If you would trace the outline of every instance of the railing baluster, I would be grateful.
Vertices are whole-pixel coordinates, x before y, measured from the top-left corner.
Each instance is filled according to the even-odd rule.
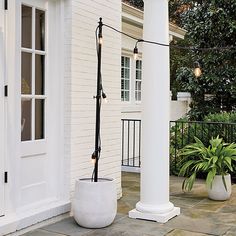
[[[124,120],[122,120],[122,167],[124,164]]]
[[[128,128],[127,139],[128,143],[127,144],[127,163],[129,167],[130,165],[129,154],[130,140],[130,120],[128,120]]]
[[[135,139],[136,141],[135,136],[135,122],[136,122],[134,119],[133,124],[133,167],[135,167]]]
[[[175,160],[175,171],[177,171],[177,124],[179,123],[175,122],[175,155],[174,160],[175,158],[174,162]]]
[[[141,165],[141,120],[139,120],[139,158],[138,156],[139,160],[139,168]]]

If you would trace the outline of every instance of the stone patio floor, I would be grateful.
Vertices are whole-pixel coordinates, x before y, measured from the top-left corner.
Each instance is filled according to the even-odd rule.
[[[118,213],[114,222],[111,226],[101,229],[96,229],[92,230],[79,227],[72,218],[67,218],[61,221],[24,234],[24,236],[109,236],[159,236],[163,235],[174,236],[193,236],[216,235],[236,236],[236,185],[233,185],[231,199],[223,202],[209,200],[206,193],[204,181],[198,180],[193,189],[190,193],[183,193],[181,189],[182,178],[171,176],[170,179],[170,201],[176,206],[181,207],[181,214],[164,224],[149,221],[130,219],[127,215],[128,211],[135,208],[135,204],[139,201],[140,184],[140,175],[136,173],[130,173],[122,172],[122,178],[123,196],[118,202]]]

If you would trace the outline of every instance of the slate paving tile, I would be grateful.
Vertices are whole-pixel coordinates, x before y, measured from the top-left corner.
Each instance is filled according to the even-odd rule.
[[[155,236],[161,236],[165,235],[172,230],[172,228],[166,227],[162,224],[156,222],[141,220],[136,219],[132,219],[127,216],[123,218],[110,226],[109,229],[110,232],[117,232],[117,231],[125,233],[132,236],[142,236],[146,235]]]
[[[85,233],[87,233],[91,231],[91,229],[88,229],[80,227],[75,221],[72,217],[70,217],[58,222],[48,226],[41,228],[49,232],[59,233],[71,236],[81,236]]]
[[[198,233],[184,230],[176,229],[167,234],[167,236],[209,236],[209,234]]]
[[[206,198],[206,199],[203,200],[194,206],[193,208],[209,211],[215,212],[220,211],[220,209],[229,204],[229,201],[214,201]]]
[[[215,235],[221,235],[225,233],[229,230],[231,226],[229,226],[222,224],[216,224],[210,220],[202,219],[195,218],[182,214],[179,216],[174,218],[165,224],[165,226],[176,229],[180,229],[198,233],[210,234]]]
[[[213,213],[209,211],[205,211],[196,209],[183,209],[182,212],[182,214],[193,219],[197,219],[202,220],[209,223],[214,224],[222,224],[231,226],[235,226],[236,224],[236,212],[232,213],[223,213],[221,212]]]
[[[84,228],[78,225],[73,218],[74,217],[70,217],[61,221],[48,226],[41,228],[44,230],[50,232],[57,233],[61,233],[70,236],[82,236],[93,231],[94,231],[94,229],[90,229]],[[118,213],[114,221],[114,224],[126,216]],[[108,226],[107,229],[109,228]]]
[[[232,204],[228,205],[227,205],[223,207],[219,210],[219,212],[226,213],[236,213],[236,205],[230,205]]]
[[[202,201],[202,199],[195,198],[183,197],[178,197],[172,196],[171,195],[170,200],[174,205],[182,208],[182,207],[186,208],[190,208],[194,206]]]
[[[236,227],[232,227],[223,235],[226,236],[236,236]]]
[[[97,229],[99,230],[95,230],[85,235],[86,236],[131,236],[130,234],[124,231],[117,231],[111,230],[113,231],[109,231],[106,229]]]
[[[65,234],[61,234],[50,232],[43,230],[37,229],[39,230],[35,230],[31,232],[24,234],[24,236],[65,236]]]

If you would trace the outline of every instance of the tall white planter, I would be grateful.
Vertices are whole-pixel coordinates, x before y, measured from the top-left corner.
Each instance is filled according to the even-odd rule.
[[[227,192],[223,183],[222,176],[220,175],[216,175],[214,179],[212,184],[212,188],[207,188],[208,192],[208,195],[210,199],[215,200],[226,200],[230,198],[231,194],[231,178],[230,174],[229,174],[225,176],[225,180],[227,188]]]
[[[91,182],[91,178],[87,178],[83,179],[80,179],[76,181],[74,201],[73,204],[73,212],[74,218],[79,225],[83,227],[90,228],[101,228],[105,227],[109,225],[113,222],[116,215],[117,209],[117,195],[116,186],[114,180],[102,178],[98,179],[98,182]]]

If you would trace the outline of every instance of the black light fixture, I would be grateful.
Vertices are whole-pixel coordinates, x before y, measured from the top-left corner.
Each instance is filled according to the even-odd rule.
[[[197,61],[195,62],[194,63],[194,70],[193,71],[196,78],[197,76],[197,78],[201,76],[202,74],[200,63]]]

